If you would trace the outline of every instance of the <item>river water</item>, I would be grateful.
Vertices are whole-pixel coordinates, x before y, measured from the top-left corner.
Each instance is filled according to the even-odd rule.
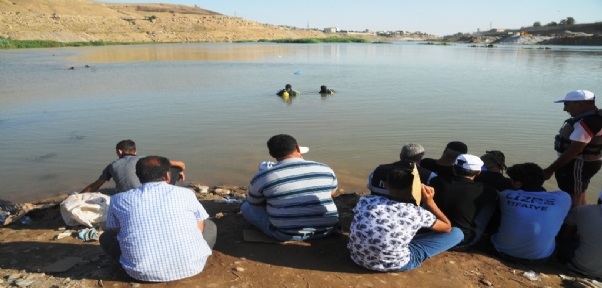
[[[0,50],[0,200],[16,202],[33,200],[81,190],[99,176],[103,168],[116,158],[114,145],[125,138],[135,140],[140,155],[160,155],[187,162],[186,180],[211,185],[247,185],[262,160],[270,160],[265,143],[272,135],[284,133],[293,135],[301,145],[311,147],[305,158],[329,164],[338,176],[340,187],[348,191],[365,191],[366,178],[376,165],[396,161],[402,144],[411,142],[423,144],[429,157],[438,158],[448,141],[461,140],[468,144],[470,154],[482,155],[487,150],[496,149],[504,151],[508,163],[536,162],[545,168],[557,157],[552,148],[554,135],[568,116],[561,105],[552,103],[574,89],[586,89],[602,94],[602,47],[575,47],[553,46],[551,50],[530,49],[520,46],[504,46],[496,48],[472,48],[465,45],[445,46],[418,45],[411,42],[398,42],[391,44],[279,44],[257,43],[211,44],[179,44],[16,50]],[[286,101],[274,94],[288,82],[302,94]],[[594,177],[587,199],[593,202],[602,187],[602,172]],[[326,85],[338,92],[328,98],[318,95],[320,85]],[[556,189],[555,181],[547,181],[546,188]]]

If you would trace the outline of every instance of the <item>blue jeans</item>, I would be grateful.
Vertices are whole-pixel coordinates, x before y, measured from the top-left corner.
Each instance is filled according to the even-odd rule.
[[[453,227],[451,231],[447,233],[443,233],[432,231],[426,233],[418,234],[412,239],[408,246],[410,253],[410,261],[405,266],[398,270],[400,272],[412,270],[419,267],[425,260],[432,257],[453,247],[462,241],[464,237],[463,232],[458,228]]]
[[[277,230],[270,222],[266,207],[265,205],[252,205],[245,201],[241,207],[242,214],[245,219],[266,234],[280,241],[296,241],[311,240],[323,238],[338,232],[338,228],[334,227],[324,232],[316,233],[314,228],[306,228],[300,229],[308,232],[295,235],[284,233]]]

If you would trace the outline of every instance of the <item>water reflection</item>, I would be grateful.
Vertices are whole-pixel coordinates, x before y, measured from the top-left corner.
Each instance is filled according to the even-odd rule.
[[[246,60],[254,60],[263,58],[272,55],[276,55],[280,56],[291,53],[292,48],[284,46],[264,46],[260,45],[254,46],[244,46],[236,47],[235,44],[221,44],[214,47],[200,46],[192,44],[184,45],[162,45],[158,44],[156,45],[129,47],[118,46],[112,47],[104,47],[97,49],[91,49],[86,51],[80,55],[68,58],[70,60],[86,62],[106,63],[113,62],[133,62],[156,61],[223,61]]]

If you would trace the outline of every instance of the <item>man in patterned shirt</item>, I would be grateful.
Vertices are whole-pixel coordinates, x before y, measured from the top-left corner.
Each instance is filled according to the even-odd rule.
[[[278,161],[269,169],[260,170],[251,180],[247,201],[240,207],[243,217],[266,234],[280,241],[299,240],[310,240],[322,238],[332,234],[338,232],[338,212],[332,197],[336,192],[338,186],[336,177],[331,168],[324,164],[302,159],[302,150],[297,144],[296,139],[289,135],[281,134],[271,137],[267,143],[270,155]]]
[[[461,230],[457,228],[452,228],[449,220],[439,209],[433,200],[434,188],[421,184],[421,190],[423,202],[427,209],[414,205],[412,194],[413,181],[418,181],[410,170],[395,169],[389,173],[385,184],[389,191],[389,195],[369,195],[361,198],[353,210],[354,216],[349,237],[348,249],[350,250],[352,260],[357,264],[368,269],[385,272],[390,271],[407,271],[419,267],[423,261],[456,245],[464,238]],[[417,230],[424,227],[433,230],[426,233],[416,235]]]
[[[99,240],[102,247],[113,259],[119,261],[129,276],[142,281],[159,282],[171,281],[194,276],[202,271],[215,243],[217,230],[215,224],[207,219],[208,215],[191,190],[168,184],[170,180],[169,159],[158,156],[148,156],[139,160],[136,165],[136,173],[142,185],[137,188],[112,196],[107,218],[107,231],[102,234]]]

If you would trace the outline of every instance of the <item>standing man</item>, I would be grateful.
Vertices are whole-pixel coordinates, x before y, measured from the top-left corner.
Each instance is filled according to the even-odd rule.
[[[602,113],[595,104],[595,96],[593,92],[585,90],[577,90],[568,93],[564,99],[554,102],[564,104],[564,110],[570,114],[571,118],[566,120],[555,139],[554,147],[558,154],[559,158],[544,170],[544,180],[550,179],[553,173],[560,189],[570,194],[573,206],[586,205],[585,194],[590,180],[600,169],[602,165],[600,154],[602,147]]]
[[[413,162],[415,164],[419,174],[421,183],[428,184],[429,180],[438,175],[419,165],[425,154],[425,150],[422,145],[410,143],[404,145],[401,150],[400,156],[400,161],[388,164],[382,164],[375,168],[375,169],[370,175],[366,187],[374,194],[379,194],[384,195],[388,194],[388,189],[386,189],[385,185],[389,172],[395,169],[407,169],[414,166],[409,163]]]
[[[140,181],[136,175],[136,164],[139,159],[144,157],[137,155],[136,145],[134,141],[130,140],[123,140],[116,144],[116,153],[119,159],[114,161],[103,170],[98,180],[89,185],[80,192],[93,192],[98,191],[101,186],[112,178],[114,179],[116,193],[124,192],[136,188],[141,185]],[[184,162],[169,160],[170,166],[171,180],[170,184],[175,184],[177,180],[181,181],[185,180],[184,170],[185,166]]]
[[[216,240],[217,229],[214,223],[208,219],[208,215],[191,190],[184,188],[170,185],[169,159],[158,156],[148,156],[139,160],[135,166],[137,175],[142,185],[137,188],[113,196],[107,216],[107,230],[100,237],[100,244],[107,254],[120,263],[129,276],[141,281],[161,282],[178,280],[196,275],[203,270],[208,257],[212,254],[211,250]]]
[[[301,154],[303,149],[298,146],[296,140],[290,135],[281,134],[271,137],[267,143],[269,154],[278,161],[269,169],[259,171],[251,180],[247,201],[241,207],[241,211],[245,219],[268,235],[280,241],[299,240],[309,240],[323,238],[332,234],[338,232],[338,212],[332,197],[336,192],[338,186],[336,177],[332,169],[321,163],[304,160]]]

